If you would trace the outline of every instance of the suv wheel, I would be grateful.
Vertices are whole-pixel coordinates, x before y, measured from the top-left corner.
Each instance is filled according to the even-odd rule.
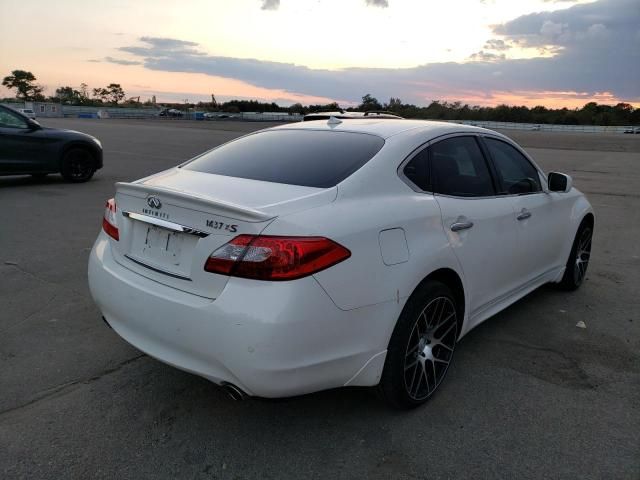
[[[94,160],[92,155],[87,149],[73,148],[65,153],[62,163],[61,174],[65,180],[75,183],[85,182],[91,179],[95,171]]]

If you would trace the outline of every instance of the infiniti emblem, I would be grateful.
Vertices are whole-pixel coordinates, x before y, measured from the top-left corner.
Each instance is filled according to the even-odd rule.
[[[152,208],[156,209],[160,209],[162,206],[162,204],[160,200],[157,196],[152,195],[152,196],[147,197],[147,204]]]

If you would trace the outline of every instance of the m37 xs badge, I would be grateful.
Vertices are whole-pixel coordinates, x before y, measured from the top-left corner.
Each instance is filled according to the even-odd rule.
[[[238,229],[238,225],[236,224],[228,224],[221,222],[213,220],[206,220],[206,226],[213,229],[220,230],[224,230],[228,232],[235,233]]]
[[[159,197],[155,195],[151,195],[146,198],[147,205],[151,208],[143,208],[143,212],[144,214],[158,218],[168,219],[170,217],[167,213],[158,211],[162,208],[162,203]]]

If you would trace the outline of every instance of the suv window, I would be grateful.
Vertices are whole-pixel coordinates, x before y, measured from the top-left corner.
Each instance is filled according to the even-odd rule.
[[[403,170],[403,175],[423,191],[431,191],[431,183],[428,165],[428,149],[424,149],[413,157],[405,166]]]
[[[474,137],[454,137],[439,142],[431,146],[431,169],[434,185],[434,193],[465,197],[474,197],[495,195],[495,191],[487,164],[477,142]]]
[[[347,132],[308,130],[282,130],[265,131],[246,136],[223,145],[198,157],[184,166],[186,170],[278,183],[321,188],[333,187],[356,171],[372,158],[384,146],[384,140],[376,135]]]
[[[19,115],[9,111],[9,110],[4,108],[0,108],[0,127],[11,128],[21,128],[25,129],[28,128],[27,123]]]
[[[502,193],[511,194],[522,194],[538,192],[542,191],[539,175],[537,170],[517,149],[505,142],[491,138],[484,138],[490,153],[499,178],[502,185]]]

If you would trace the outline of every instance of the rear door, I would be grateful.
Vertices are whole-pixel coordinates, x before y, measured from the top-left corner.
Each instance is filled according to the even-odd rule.
[[[565,223],[570,216],[570,203],[557,201],[559,195],[543,192],[542,180],[538,169],[514,146],[500,139],[488,136],[483,138],[495,170],[500,194],[510,199],[513,206],[518,239],[517,256],[518,278],[521,285],[534,280],[563,264],[567,260],[560,258],[564,244],[566,233]]]
[[[480,313],[491,305],[492,301],[513,289],[515,270],[513,260],[516,254],[517,241],[513,207],[510,199],[496,196],[495,185],[486,160],[475,136],[453,136],[430,145],[430,164],[434,193],[440,206],[444,229],[463,270],[468,291],[471,317]]]

